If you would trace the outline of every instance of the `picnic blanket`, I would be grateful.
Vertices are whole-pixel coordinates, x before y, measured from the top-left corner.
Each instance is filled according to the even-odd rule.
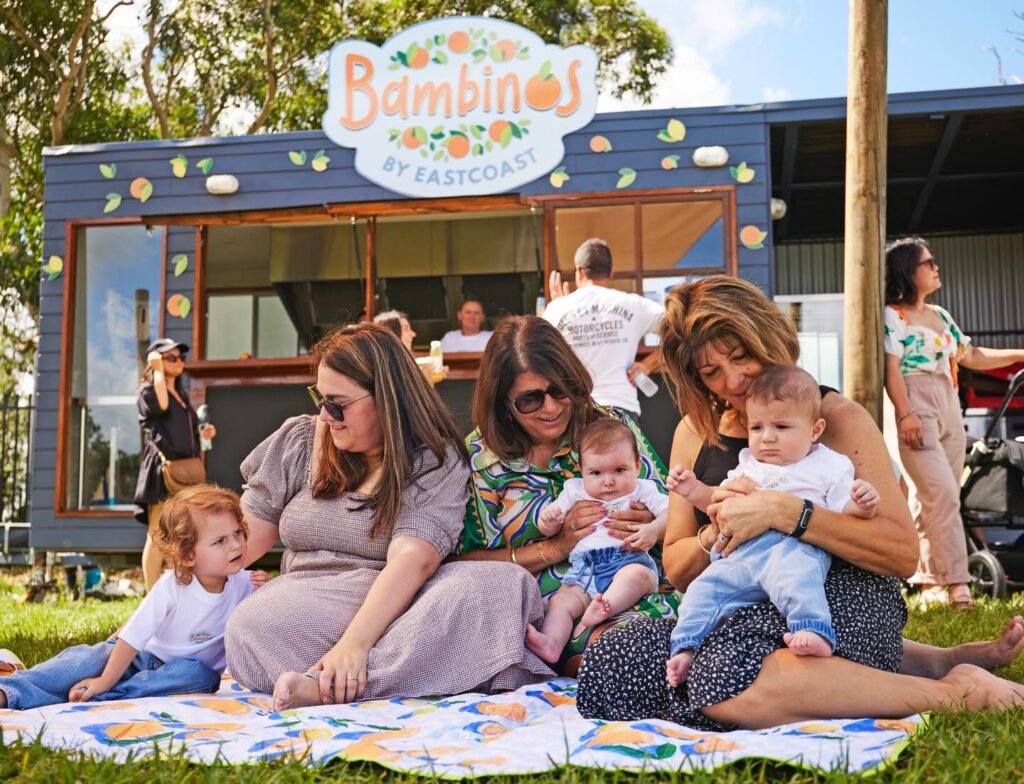
[[[768,758],[801,767],[851,772],[876,771],[893,761],[924,724],[920,715],[901,720],[847,720],[802,722],[759,731],[701,732],[664,721],[606,722],[582,719],[575,707],[575,680],[560,678],[500,695],[466,694],[444,699],[393,699],[274,712],[269,696],[247,692],[226,676],[217,695],[188,695],[127,701],[56,705],[23,711],[0,710],[0,733],[4,744],[39,739],[44,746],[121,760],[178,751],[196,763],[239,763],[286,759],[319,766],[337,758],[372,761],[392,770],[452,779],[499,774],[539,773],[567,765],[596,768],[680,771],[707,770],[745,758]]]

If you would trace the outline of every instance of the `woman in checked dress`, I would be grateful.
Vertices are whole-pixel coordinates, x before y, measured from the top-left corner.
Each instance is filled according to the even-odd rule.
[[[317,365],[316,382],[309,390],[321,413],[290,418],[248,456],[240,468],[247,485],[241,501],[250,530],[249,560],[262,556],[280,537],[285,547],[281,575],[235,611],[226,631],[228,669],[243,686],[273,694],[275,710],[332,702],[514,689],[549,677],[552,671],[522,645],[527,623],[540,621],[544,610],[536,583],[524,569],[508,563],[442,563],[459,541],[468,493],[469,463],[454,421],[398,339],[382,328],[361,323],[331,332],[311,352]]]

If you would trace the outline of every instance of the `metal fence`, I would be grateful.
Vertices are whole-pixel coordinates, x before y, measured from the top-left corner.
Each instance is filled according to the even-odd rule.
[[[0,401],[0,524],[12,522],[26,522],[29,505],[30,437],[34,407],[31,399],[7,393]]]

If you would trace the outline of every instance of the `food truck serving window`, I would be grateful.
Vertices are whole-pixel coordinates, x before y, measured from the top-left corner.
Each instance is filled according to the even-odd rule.
[[[407,313],[416,334],[415,347],[424,348],[457,326],[456,314],[466,297],[480,300],[492,326],[502,315],[532,312],[543,282],[543,216],[526,208],[469,213],[377,217],[373,230],[373,259],[366,260],[368,222],[343,220],[277,225],[210,227],[205,262],[206,321],[205,360],[293,357],[306,353],[316,340],[338,325],[356,322],[365,317],[367,289],[372,291],[374,313],[395,309]]]
[[[68,378],[69,408],[65,430],[63,508],[70,510],[131,507],[139,466],[141,440],[136,400],[146,362],[146,347],[157,338],[163,234],[140,225],[86,227],[77,229],[69,373]]]

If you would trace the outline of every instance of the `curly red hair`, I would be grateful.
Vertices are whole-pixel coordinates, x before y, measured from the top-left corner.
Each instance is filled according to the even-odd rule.
[[[202,483],[177,492],[166,501],[153,537],[154,543],[167,560],[171,562],[178,582],[183,585],[189,584],[193,578],[192,569],[184,563],[195,553],[197,538],[197,523],[203,516],[215,513],[225,513],[234,517],[248,538],[248,530],[237,493],[210,483]]]

